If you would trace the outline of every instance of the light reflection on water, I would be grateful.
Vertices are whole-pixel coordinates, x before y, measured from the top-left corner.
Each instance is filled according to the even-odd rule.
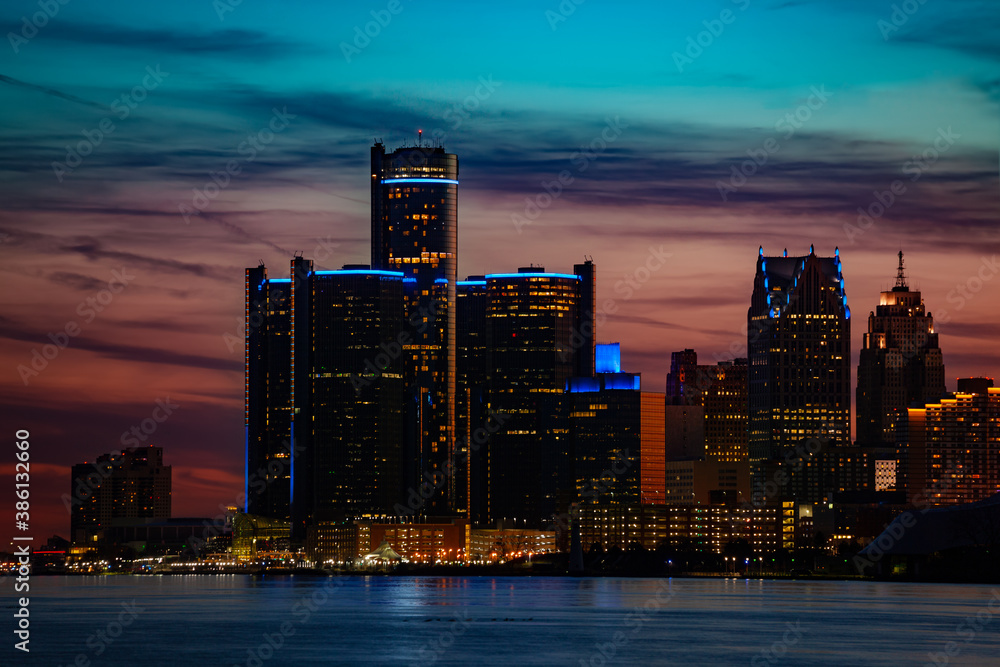
[[[949,665],[1000,664],[1000,587],[965,585],[723,579],[667,579],[508,577],[342,577],[334,578],[215,576],[35,577],[31,583],[31,661],[14,651],[9,637],[0,648],[1,664],[69,665],[81,653],[95,665],[259,665],[317,664],[429,664],[594,665],[610,664],[683,665],[924,665],[951,641]],[[142,612],[115,638],[101,639],[98,630],[117,635],[116,619],[124,619],[122,603],[134,600]],[[13,611],[12,580],[7,577],[3,616]],[[276,650],[265,643],[265,633],[282,646]],[[773,645],[778,653],[760,653]]]

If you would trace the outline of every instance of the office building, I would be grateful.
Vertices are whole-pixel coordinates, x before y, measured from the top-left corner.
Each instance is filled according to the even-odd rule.
[[[906,418],[906,408],[940,398],[945,393],[945,369],[931,313],[927,312],[919,291],[911,291],[904,275],[903,254],[900,250],[895,286],[891,290],[881,292],[879,306],[868,316],[868,330],[865,334],[858,363],[857,408],[857,440],[859,445],[894,447],[897,442],[897,423]]]
[[[829,497],[836,485],[830,481],[832,462],[816,455],[821,451],[850,445],[850,311],[847,305],[839,248],[832,257],[819,257],[811,247],[807,256],[765,256],[761,247],[757,259],[753,293],[748,314],[749,453],[754,494],[766,496],[765,486],[783,469],[789,480],[777,493],[805,502],[817,502]],[[802,466],[789,466],[790,458],[803,462]],[[795,474],[796,468],[810,471],[808,475]]]
[[[291,518],[291,281],[287,278],[270,280],[265,265],[245,270],[245,485],[245,501],[243,510],[252,514],[287,520]]]
[[[735,462],[748,461],[748,393],[747,360],[743,358],[721,361],[717,365],[698,364],[697,353],[691,349],[671,353],[671,367],[667,377],[667,429],[668,457],[678,460],[704,457],[709,460]],[[700,413],[703,424],[696,423]]]
[[[71,473],[71,530],[73,544],[91,546],[103,543],[106,531],[110,530],[114,521],[122,519],[169,519],[171,512],[171,466],[163,465],[163,451],[161,447],[148,446],[123,449],[120,454],[111,453],[99,456],[94,463],[84,463],[73,465]]]
[[[490,435],[486,453],[486,492],[481,501],[490,523],[506,519],[526,522],[527,527],[541,528],[555,513],[565,510],[573,495],[569,429],[563,396],[567,380],[582,373],[592,377],[594,365],[594,313],[587,308],[594,294],[594,265],[590,261],[575,266],[572,274],[548,273],[541,267],[520,268],[518,272],[486,275],[486,325],[489,344],[487,411],[497,420],[498,429]]]
[[[919,505],[943,506],[977,502],[1000,492],[1000,388],[994,387],[991,378],[964,378],[958,380],[957,391],[919,407],[908,408],[905,442],[900,445],[899,456],[901,471],[900,488],[905,491],[908,502]]]
[[[419,146],[403,147],[387,154],[383,143],[378,142],[371,148],[371,269],[399,272],[415,282],[407,292],[405,311],[413,341],[405,348],[409,356],[407,384],[418,407],[416,431],[411,437],[413,452],[407,454],[406,477],[411,484],[418,484],[423,476],[445,474],[455,460],[456,396],[456,299],[458,254],[457,227],[459,158],[440,147]],[[459,501],[455,484],[449,483],[444,491],[427,499],[427,512],[446,513]]]

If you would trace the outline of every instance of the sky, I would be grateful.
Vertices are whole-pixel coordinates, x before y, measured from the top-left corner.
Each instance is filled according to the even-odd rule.
[[[235,501],[242,487],[243,269],[263,262],[280,276],[297,250],[327,269],[370,261],[369,148],[376,138],[393,148],[414,143],[418,129],[459,156],[459,276],[535,266],[562,272],[591,256],[598,269],[599,302],[615,302],[597,338],[622,343],[623,370],[642,373],[643,389],[663,392],[670,352],[691,347],[708,363],[741,353],[758,246],[770,255],[842,252],[855,361],[869,313],[894,280],[898,250],[904,250],[908,277],[937,320],[950,390],[957,377],[1000,374],[1000,265],[996,264],[1000,215],[1000,4],[974,1],[750,0],[692,2],[563,1],[480,3],[422,0],[323,3],[298,1],[182,0],[166,3],[8,0],[0,8],[0,257],[4,295],[0,321],[0,400],[5,430],[31,433],[32,535],[68,534],[69,514],[59,496],[70,493],[70,466],[122,447],[122,435],[173,408],[145,443],[162,446],[173,471],[173,515],[210,517]],[[12,450],[0,463],[4,480],[13,476]]]

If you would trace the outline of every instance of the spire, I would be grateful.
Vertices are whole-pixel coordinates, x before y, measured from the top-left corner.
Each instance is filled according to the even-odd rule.
[[[901,249],[898,254],[899,261],[895,285],[896,288],[902,288],[901,291],[906,289],[907,287],[904,271],[903,253]]]

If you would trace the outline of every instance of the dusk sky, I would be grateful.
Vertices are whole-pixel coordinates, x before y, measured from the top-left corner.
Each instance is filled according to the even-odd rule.
[[[598,268],[599,304],[613,298],[618,310],[597,332],[600,342],[621,341],[624,370],[643,373],[643,389],[663,391],[671,351],[694,347],[702,360],[727,359],[746,342],[745,325],[759,245],[769,254],[842,251],[855,361],[869,313],[894,280],[897,251],[904,250],[911,289],[918,288],[938,322],[950,390],[959,376],[1000,374],[1000,265],[996,264],[1000,215],[1000,4],[967,0],[887,2],[852,0],[743,0],[716,2],[442,2],[405,0],[347,3],[180,0],[164,4],[71,0],[47,18],[33,0],[10,0],[0,10],[5,43],[0,46],[0,209],[0,239],[5,303],[0,319],[4,427],[31,430],[34,535],[69,534],[69,516],[58,497],[70,491],[70,465],[122,447],[121,434],[152,416],[158,398],[178,405],[151,437],[173,469],[173,516],[211,516],[235,501],[243,483],[243,351],[238,328],[243,316],[243,269],[262,261],[280,278],[296,250],[326,269],[370,261],[369,147],[378,138],[390,149],[415,142],[418,128],[459,156],[459,275],[506,271],[533,264],[564,272],[591,255]],[[72,321],[81,329],[36,376],[17,370]],[[623,284],[654,252],[670,255],[636,290]],[[117,270],[128,284],[104,304],[91,305]],[[10,477],[14,450],[8,446],[1,469]],[[873,216],[859,225],[859,207]]]

